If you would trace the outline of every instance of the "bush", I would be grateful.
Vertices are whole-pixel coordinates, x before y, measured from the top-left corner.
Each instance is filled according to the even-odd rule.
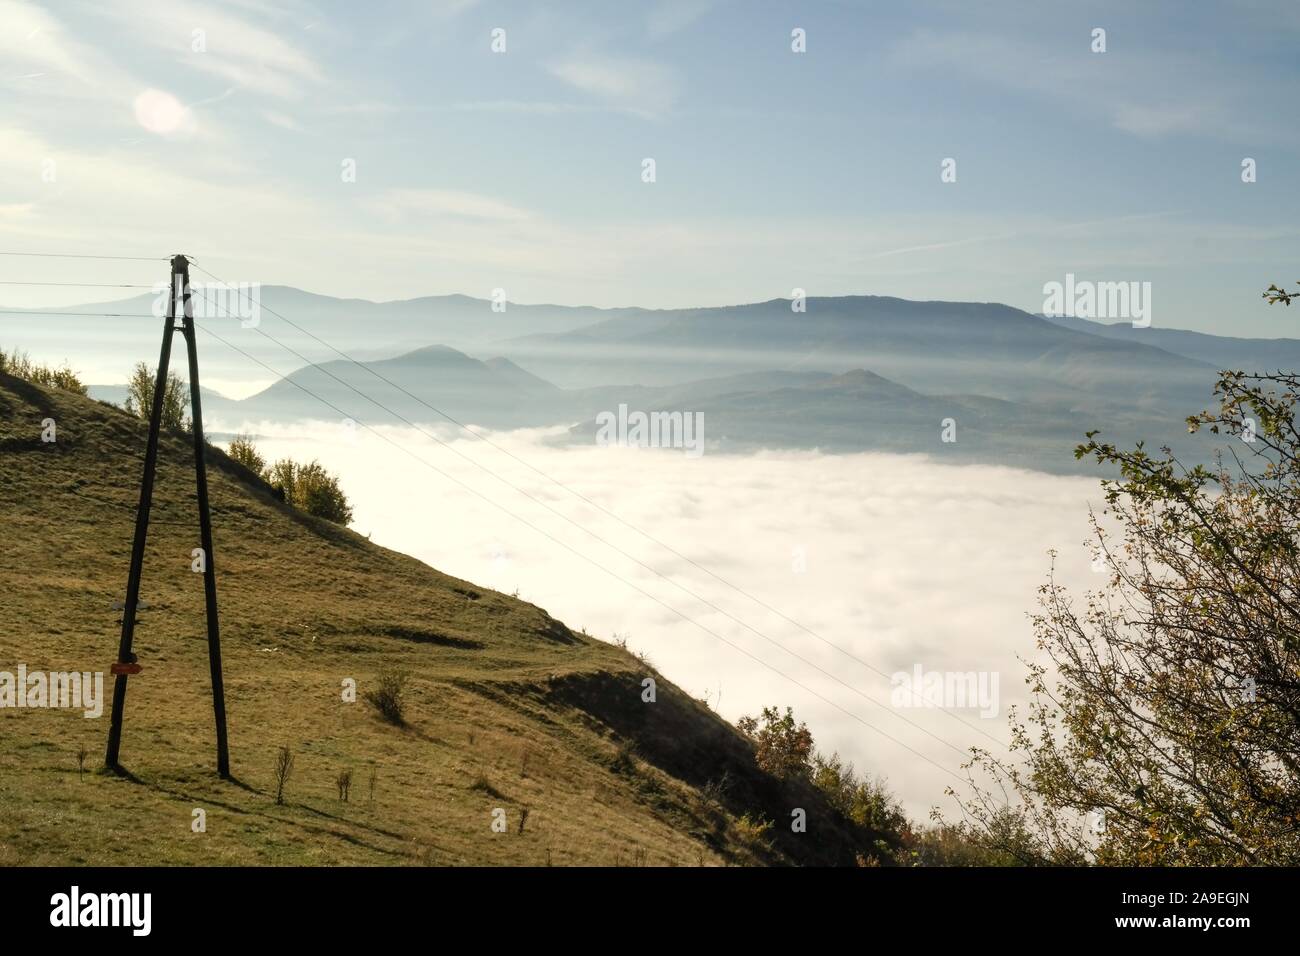
[[[773,827],[773,822],[759,816],[751,817],[747,812],[735,822],[736,835],[740,843],[752,852],[760,852],[769,851],[773,845],[769,835]]]
[[[135,365],[127,384],[127,396],[124,403],[125,410],[145,420],[150,420],[157,372],[142,362]],[[186,384],[174,372],[169,372],[162,410],[162,424],[165,428],[177,430],[188,429],[188,420],[185,413],[187,403]]]
[[[763,708],[761,718],[745,717],[738,721],[737,728],[754,743],[756,763],[761,769],[782,779],[809,779],[813,752],[813,738],[805,723],[796,724],[790,707],[782,716],[777,707]]]
[[[737,727],[755,746],[755,761],[759,768],[781,779],[808,781],[822,793],[833,810],[846,821],[871,833],[870,853],[859,855],[874,866],[884,862],[900,862],[908,859],[916,838],[912,825],[897,798],[891,793],[883,780],[870,780],[859,777],[851,764],[846,764],[837,753],[827,757],[815,751],[813,736],[804,723],[796,723],[791,707],[783,715],[777,707],[763,708],[760,718],[743,717]]]
[[[405,725],[404,710],[404,689],[409,676],[401,672],[389,672],[378,676],[375,689],[368,691],[365,695],[365,699],[372,704],[383,718],[394,725],[401,726]]]
[[[8,374],[45,387],[62,389],[86,396],[89,390],[66,364],[59,369],[34,363],[25,352],[15,351],[7,354],[0,349],[0,373]]]
[[[340,487],[337,478],[329,473],[314,460],[306,465],[299,466],[295,487],[299,507],[307,513],[345,526],[351,522],[353,514],[346,496]]]
[[[245,434],[241,434],[234,437],[229,445],[228,456],[260,477],[264,477],[266,472],[266,461],[256,449],[251,436]]]
[[[282,459],[277,461],[263,472],[262,476],[268,483],[281,492],[286,503],[293,505],[297,471],[297,464],[290,459]]]
[[[966,826],[947,824],[940,824],[920,830],[906,862],[920,866],[1017,866],[1034,862],[1038,852],[1026,841],[1027,834],[1021,832],[1018,839],[1014,824],[1002,836],[996,845]],[[1004,822],[1013,823],[1009,817]]]
[[[285,786],[292,773],[294,765],[294,755],[288,746],[284,745],[280,747],[277,753],[275,768],[276,790],[276,805],[283,804]]]
[[[341,488],[337,479],[315,460],[302,466],[288,458],[277,461],[263,476],[268,483],[282,491],[285,501],[292,506],[309,514],[345,526],[352,521],[353,513],[346,495]]]
[[[916,839],[912,825],[896,797],[891,793],[883,780],[860,778],[851,764],[845,764],[837,753],[828,757],[817,753],[813,759],[812,782],[826,797],[831,806],[846,819],[877,834],[873,858],[888,858],[906,862]]]

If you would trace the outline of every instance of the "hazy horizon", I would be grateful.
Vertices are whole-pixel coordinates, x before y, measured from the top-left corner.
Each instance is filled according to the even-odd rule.
[[[1288,332],[1279,313],[1250,305],[1264,286],[1287,278],[1300,250],[1300,133],[1279,122],[1298,72],[1292,48],[1300,26],[1292,4],[1236,0],[1227,13],[1175,4],[1093,3],[1086,11],[1012,2],[975,10],[944,0],[883,9],[841,4],[792,8],[707,0],[664,0],[632,10],[579,1],[543,12],[485,0],[446,0],[404,8],[321,8],[305,0],[249,0],[222,8],[187,0],[158,7],[135,0],[43,6],[8,0],[3,50],[12,66],[0,89],[9,121],[0,138],[0,246],[28,251],[153,256],[157,263],[25,260],[23,280],[152,284],[169,254],[185,252],[228,281],[276,283],[375,300],[502,289],[512,301],[684,307],[864,291],[915,299],[998,301],[1036,312],[1044,285],[1071,271],[1091,279],[1152,282],[1156,324],[1265,337]],[[57,289],[7,287],[5,301],[20,308],[70,301]],[[656,161],[653,182],[643,179],[644,160]]]

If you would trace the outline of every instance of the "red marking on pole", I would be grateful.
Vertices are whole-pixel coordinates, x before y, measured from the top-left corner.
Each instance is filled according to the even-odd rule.
[[[114,662],[110,667],[110,673],[114,675],[130,675],[139,674],[142,669],[140,664],[136,663],[128,663]]]

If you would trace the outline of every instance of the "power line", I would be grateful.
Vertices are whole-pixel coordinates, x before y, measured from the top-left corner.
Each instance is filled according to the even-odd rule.
[[[66,258],[130,261],[148,261],[152,262],[167,261],[169,257],[149,257],[82,254],[0,251],[0,255],[7,256],[28,257]]]
[[[358,361],[323,339],[267,306],[260,303],[255,304],[332,351],[352,364],[362,368],[381,381],[444,418],[475,438],[486,443],[532,471],[623,525],[723,584],[816,639],[822,643],[881,676],[891,680],[891,676],[882,670],[794,619],[692,559],[648,532],[635,525],[506,449],[462,422],[424,400],[390,379],[376,371],[369,365]],[[448,448],[509,486],[545,507],[603,543],[673,584],[686,593],[768,641],[773,642],[770,638],[686,588],[608,542],[553,508],[497,475],[489,469],[421,429],[416,425],[332,374],[328,371],[272,337],[259,328],[255,327],[262,334],[291,352],[303,361],[312,365],[395,417]],[[1008,746],[1005,742],[966,720],[959,715],[945,707],[940,706],[936,708],[961,723],[967,728],[975,731],[1001,746]],[[239,289],[202,267],[195,265],[197,269],[228,288]],[[918,699],[922,699],[922,695],[913,689],[911,694]],[[803,658],[798,658],[811,666],[818,667]],[[817,668],[834,679],[840,680],[827,672]],[[252,302],[240,288],[240,294]],[[784,651],[798,657],[779,644]],[[885,706],[872,699],[879,706]]]
[[[76,316],[99,317],[159,319],[158,316],[139,314],[95,312],[73,312],[32,310],[0,309],[0,314],[30,315],[45,316]]]
[[[39,286],[66,287],[124,288],[154,289],[154,285],[138,284],[92,283],[58,282],[43,282],[12,280],[0,280],[0,285],[16,285]]]
[[[386,442],[452,482],[629,587],[775,673],[911,753],[918,758],[964,784],[968,781],[950,769],[938,763],[895,737],[821,694],[802,682],[729,640],[710,628],[576,549],[462,481],[438,468],[430,462],[314,392],[226,340],[216,333],[196,322],[196,326],[213,338],[291,384],[345,418],[352,420]]]

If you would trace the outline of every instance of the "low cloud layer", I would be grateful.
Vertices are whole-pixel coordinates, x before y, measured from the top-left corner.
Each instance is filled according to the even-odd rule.
[[[1049,569],[1048,549],[1059,549],[1058,578],[1078,592],[1098,584],[1086,546],[1088,502],[1100,498],[1095,480],[1057,477],[999,467],[940,465],[917,455],[782,453],[691,458],[678,451],[598,447],[557,450],[544,445],[542,432],[492,434],[492,445],[429,427],[446,445],[410,429],[380,429],[381,436],[339,423],[245,425],[268,457],[316,458],[339,475],[355,509],[354,529],[449,573],[539,604],[565,623],[607,640],[623,636],[677,684],[710,702],[731,720],[773,704],[792,706],[825,751],[837,750],[870,775],[884,776],[912,814],[924,820],[930,806],[953,807],[942,791],[962,774],[960,751],[1007,741],[1006,708],[1024,699],[1024,658],[1035,656],[1028,615]],[[899,692],[889,677],[920,674],[982,673],[986,698],[949,706],[951,713],[923,706],[929,691]],[[603,507],[680,552],[681,558],[601,512]],[[586,503],[509,456],[522,460],[598,505]],[[491,475],[524,489],[533,501]],[[986,696],[994,686],[996,717]],[[690,562],[737,586],[734,590]]]

